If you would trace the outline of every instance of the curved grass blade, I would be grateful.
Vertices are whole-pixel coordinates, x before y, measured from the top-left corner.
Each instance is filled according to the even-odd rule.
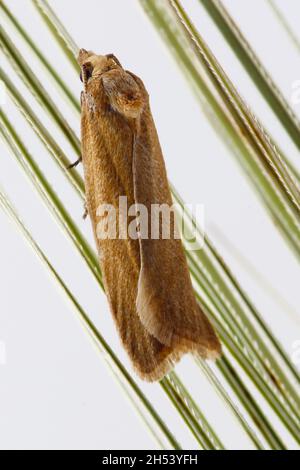
[[[206,276],[207,266],[200,262],[201,270],[199,267],[199,259],[195,262],[188,253],[189,266],[192,274],[196,282],[195,284],[199,301],[202,304],[205,299],[208,305],[208,315],[218,331],[222,339],[242,367],[247,373],[251,379],[290,431],[296,440],[299,440],[297,428],[299,428],[299,412],[298,405],[299,397],[284,376],[284,380],[280,381],[274,373],[279,372],[279,377],[282,377],[282,370],[277,366],[276,361],[272,361],[272,355],[268,354],[265,359],[258,356],[256,352],[259,352],[257,337],[254,333],[253,340],[254,349],[245,336],[248,329],[241,321],[238,315],[235,317],[229,314],[234,312],[231,305],[227,300],[231,296],[225,295],[218,295],[223,289],[219,290],[218,282],[218,278],[214,272],[213,276],[214,282],[209,282]],[[213,288],[216,284],[218,288],[216,293]],[[201,250],[201,258],[203,258],[203,250]]]
[[[195,41],[197,45],[197,49],[203,58],[204,62],[208,64],[207,67],[215,71],[214,75],[216,75],[220,68],[210,53],[208,49],[199,35],[192,26],[180,4],[178,0],[170,0],[170,2],[175,9],[178,15],[184,15],[179,17],[180,21],[185,22],[187,20],[188,24],[187,28],[191,27],[192,29],[191,34],[194,34],[198,36],[191,36],[193,42]],[[224,81],[229,83],[228,94],[230,92],[229,101],[236,99],[237,100],[236,109],[241,105],[241,113],[243,110],[244,106],[241,99],[239,98],[237,94],[228,80],[225,76]],[[253,123],[251,115],[247,116],[247,109],[243,117],[248,120],[249,126],[251,126],[255,133],[256,124],[255,117]],[[217,80],[220,88],[224,89],[222,81],[222,74]],[[231,273],[227,272],[228,276],[231,276],[231,280],[236,286],[237,284]],[[262,134],[262,138],[261,143],[266,140],[265,144],[268,145],[267,137]],[[261,317],[255,318],[261,323]],[[297,218],[297,225],[300,221],[299,216]],[[279,155],[276,156],[280,159]],[[296,192],[298,189],[296,186]],[[227,93],[224,91],[225,95]],[[293,201],[296,203],[296,200]],[[219,262],[222,260],[218,260]],[[245,299],[247,303],[247,299]]]
[[[210,309],[208,315],[218,331],[223,341],[231,351],[253,382],[282,420],[296,439],[299,439],[297,429],[299,426],[298,397],[297,392],[292,389],[281,369],[273,358],[269,352],[265,357],[261,355],[260,343],[259,343],[257,334],[252,336],[252,341],[255,348],[251,345],[249,333],[247,326],[243,324],[238,316],[232,317],[231,312],[235,313],[230,302],[231,297],[225,290],[225,295],[220,295],[222,288],[219,289],[218,282],[218,276],[213,275],[214,283],[210,282],[206,277],[205,273],[209,272],[210,264],[208,260],[202,262],[199,269],[199,260],[197,264],[188,255],[189,265],[193,277],[196,281],[195,284],[200,289],[198,297],[202,306],[203,298],[209,303]],[[215,293],[211,286],[217,286],[219,292]],[[243,314],[243,310],[237,309],[237,312],[241,311]],[[246,331],[248,338],[244,335]],[[281,381],[277,378],[281,376]]]
[[[206,255],[208,250],[202,250],[203,254],[198,251],[189,256],[190,262],[199,275],[204,273],[207,281],[211,278],[215,281],[210,283],[212,286],[212,295],[220,297],[223,308],[228,312],[224,319],[228,324],[232,323],[233,330],[237,336],[239,336],[243,345],[251,352],[261,366],[263,366],[265,371],[283,394],[290,395],[290,400],[299,412],[299,396],[294,387],[289,385],[290,381],[276,360],[270,352],[270,347],[265,344],[270,344],[280,359],[288,369],[290,374],[299,382],[299,375],[297,370],[294,366],[276,338],[272,335],[259,314],[252,304],[247,296],[240,288],[237,282],[223,261],[216,253],[214,258],[218,260],[219,266],[214,266],[211,262],[210,257]],[[226,273],[226,278],[235,289],[231,290],[224,282],[222,273]],[[241,304],[237,301],[232,292],[237,293],[241,299]],[[257,322],[255,328],[250,320],[254,318]],[[209,241],[210,244],[209,249],[214,249]]]
[[[215,268],[215,259],[213,264],[207,256],[206,244],[204,250],[199,250],[197,262],[191,257],[191,253],[187,252],[191,272],[194,279],[198,298],[202,306],[204,301],[208,302],[208,315],[218,331],[223,341],[260,391],[290,431],[296,440],[300,440],[298,433],[299,423],[299,395],[289,382],[285,374],[273,356],[272,352],[265,348],[264,342],[260,340],[255,330],[249,335],[252,327],[240,305],[236,303],[236,299],[219,275]],[[187,239],[192,238],[187,232]]]

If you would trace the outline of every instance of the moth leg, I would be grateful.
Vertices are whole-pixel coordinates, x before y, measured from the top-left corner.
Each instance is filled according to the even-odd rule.
[[[82,216],[82,217],[84,221],[87,217],[88,215],[88,211],[87,204],[85,201],[84,206],[84,212]]]
[[[69,170],[77,166],[82,162],[82,156],[80,156],[74,163],[70,164],[67,168],[67,170]]]

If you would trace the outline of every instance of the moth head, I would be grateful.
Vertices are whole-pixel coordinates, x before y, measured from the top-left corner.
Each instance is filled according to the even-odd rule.
[[[80,78],[84,85],[85,92],[86,91],[89,81],[97,77],[99,77],[104,73],[110,70],[119,68],[123,69],[119,61],[113,54],[101,55],[97,55],[91,51],[86,51],[85,49],[81,49],[78,56],[78,62],[81,68]]]

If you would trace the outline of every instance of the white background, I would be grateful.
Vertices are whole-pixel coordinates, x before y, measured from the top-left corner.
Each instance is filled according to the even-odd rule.
[[[293,342],[300,339],[299,318],[299,266],[278,233],[234,160],[207,121],[181,73],[136,0],[87,0],[83,1],[51,0],[51,4],[78,45],[102,54],[113,52],[127,69],[131,69],[143,79],[150,94],[153,113],[160,137],[170,178],[187,203],[204,203],[206,211],[206,229],[263,315],[290,355],[293,351]],[[5,215],[0,211],[1,242],[0,247],[0,343],[6,347],[6,364],[0,366],[0,448],[46,448],[147,449],[156,445],[113,379],[70,309],[38,260]],[[130,369],[128,360],[120,346],[105,299],[87,269],[51,218],[12,157],[1,142],[1,164],[0,181],[26,223],[51,260],[119,356]],[[292,93],[292,84],[300,78],[300,55],[278,22],[265,0],[225,0],[225,4],[289,101]],[[186,5],[201,33],[240,91],[285,151],[299,167],[299,155],[206,14],[196,0],[185,0]],[[201,406],[229,448],[250,448],[248,440],[234,425],[220,403],[213,399],[212,391],[190,359],[186,357],[177,369],[193,389]],[[88,238],[93,243],[89,222],[81,220],[82,204],[11,103],[6,101],[4,108],[52,184]],[[75,93],[79,96],[81,85],[28,0],[9,0],[9,6]],[[138,382],[186,448],[195,447],[195,442],[188,434],[158,385],[149,385]],[[14,36],[16,43],[57,104],[78,132],[80,125],[18,37]],[[259,285],[247,272],[218,234],[219,230],[273,287],[272,294],[268,285]],[[276,0],[296,32],[299,25],[300,3],[293,0]],[[48,126],[52,127],[1,55],[0,62]],[[71,150],[65,145],[68,155],[74,160]],[[300,105],[293,108],[299,114]]]

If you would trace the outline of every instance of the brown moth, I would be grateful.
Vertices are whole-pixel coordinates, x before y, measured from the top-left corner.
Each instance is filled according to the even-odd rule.
[[[196,301],[186,260],[181,241],[173,236],[172,226],[170,239],[163,239],[160,228],[158,239],[138,237],[117,237],[113,239],[98,239],[97,230],[100,219],[98,207],[103,204],[110,204],[119,212],[119,196],[127,196],[127,206],[144,204],[151,214],[151,204],[173,205],[163,157],[149,105],[149,96],[141,80],[131,72],[124,70],[115,56],[111,54],[103,56],[82,49],[78,57],[84,89],[81,95],[81,109],[82,157],[84,169],[87,207],[96,240],[106,293],[121,340],[139,376],[146,380],[153,381],[161,379],[185,353],[194,352],[205,358],[217,358],[221,352],[220,343],[212,327]],[[118,232],[121,222],[117,220]]]

